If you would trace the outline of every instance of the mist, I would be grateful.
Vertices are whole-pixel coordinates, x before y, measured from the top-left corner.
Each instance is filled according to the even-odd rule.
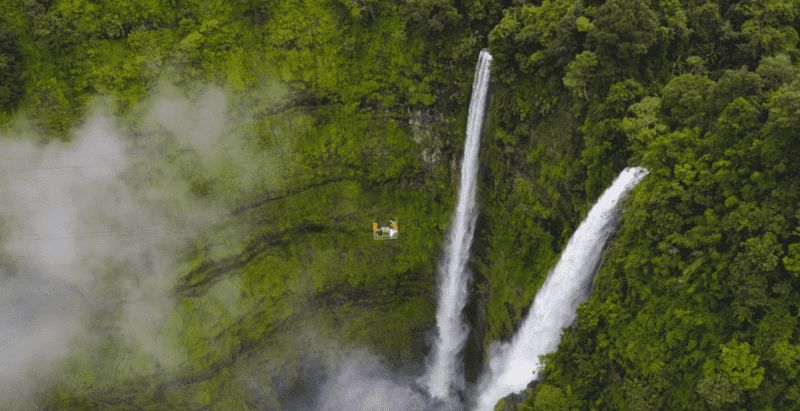
[[[113,113],[114,101],[100,98],[89,107],[86,119],[71,132],[66,142],[33,131],[23,117],[0,137],[0,398],[15,399],[4,406],[29,409],[46,389],[72,370],[64,363],[73,355],[90,355],[94,349],[110,341],[145,359],[142,372],[154,373],[178,369],[183,354],[180,346],[159,337],[174,303],[172,290],[195,240],[205,231],[221,223],[235,204],[278,180],[274,157],[254,147],[257,143],[239,127],[248,120],[248,113],[233,112],[223,89],[197,86],[191,93],[164,84],[125,119]]]
[[[365,351],[349,351],[345,360],[329,371],[326,380],[323,384],[315,409],[326,411],[359,411],[376,410],[397,411],[447,409],[440,404],[434,404],[421,388],[416,385],[414,377],[406,375],[394,370],[384,363],[380,358]]]

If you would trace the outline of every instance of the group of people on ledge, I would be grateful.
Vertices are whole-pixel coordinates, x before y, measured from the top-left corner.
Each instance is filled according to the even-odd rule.
[[[396,239],[398,231],[398,224],[396,220],[392,219],[389,223],[389,227],[383,227],[376,222],[378,221],[373,221],[372,229],[374,238],[378,239],[385,238]]]

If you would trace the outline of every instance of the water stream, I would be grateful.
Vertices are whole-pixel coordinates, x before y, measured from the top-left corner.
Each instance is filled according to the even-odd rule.
[[[599,265],[601,254],[607,240],[614,230],[619,212],[618,205],[625,195],[647,175],[647,170],[637,167],[625,169],[601,196],[570,239],[558,262],[536,294],[533,305],[519,330],[510,342],[492,345],[489,355],[489,368],[479,380],[478,396],[475,406],[478,411],[492,410],[499,400],[511,394],[523,391],[530,382],[538,378],[540,356],[555,351],[560,341],[562,329],[575,321],[577,305],[588,297],[593,276]]]
[[[437,327],[433,350],[428,359],[428,369],[421,381],[432,397],[440,399],[449,399],[456,390],[463,389],[464,381],[460,356],[468,335],[469,329],[463,318],[462,313],[467,300],[469,279],[470,275],[466,266],[469,258],[477,214],[475,200],[481,132],[485,113],[490,77],[491,54],[484,50],[480,52],[475,74],[469,110],[457,206],[447,238],[446,250],[438,269],[438,302],[436,316]]]

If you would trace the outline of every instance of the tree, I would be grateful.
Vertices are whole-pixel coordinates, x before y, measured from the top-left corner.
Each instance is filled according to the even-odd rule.
[[[761,0],[763,1],[748,2],[741,7],[748,19],[742,23],[741,32],[748,42],[742,47],[754,57],[784,52],[793,52],[798,42],[798,33],[796,29],[796,20],[800,12],[800,3],[796,0]]]
[[[564,85],[577,97],[582,97],[588,101],[589,99],[587,88],[593,74],[598,65],[598,60],[596,55],[590,51],[583,51],[575,57],[573,61],[568,64],[563,80]]]
[[[800,277],[800,243],[793,243],[788,246],[788,254],[783,259],[783,264],[787,271],[788,271],[797,277]]]
[[[800,362],[800,346],[794,345],[785,340],[775,342],[771,348],[771,356],[770,361],[772,362],[790,378],[796,378],[799,371],[798,366],[798,362]]]
[[[702,379],[698,386],[697,391],[706,401],[709,405],[716,408],[726,404],[736,403],[741,395],[741,391],[722,375],[715,373]]]
[[[800,69],[794,66],[789,56],[785,54],[779,54],[762,58],[756,71],[761,77],[766,89],[775,89],[796,79],[800,73]]]
[[[744,390],[754,390],[759,387],[764,377],[764,368],[758,366],[759,356],[750,352],[750,345],[746,342],[739,343],[734,340],[722,346],[721,345],[720,366],[720,371],[734,384]]]
[[[454,26],[463,19],[452,0],[408,0],[404,7],[406,18],[412,28],[419,31],[424,34],[441,33]]]
[[[548,384],[542,384],[537,387],[534,402],[534,410],[544,410],[561,411],[570,409],[569,402],[562,389]]]
[[[662,90],[662,108],[672,124],[677,125],[694,127],[702,125],[707,118],[706,110],[709,97],[709,91],[715,83],[705,76],[690,74],[683,74],[672,79]]]
[[[722,405],[737,402],[743,392],[757,389],[761,384],[764,378],[764,368],[758,366],[759,356],[750,352],[750,345],[746,342],[740,343],[734,340],[720,346],[720,359],[707,360],[704,366],[704,377],[698,385],[698,391],[712,407],[718,407]]]
[[[599,7],[594,23],[595,29],[590,33],[592,38],[597,42],[599,52],[624,61],[644,55],[657,42],[658,24],[657,16],[645,0],[609,0]]]

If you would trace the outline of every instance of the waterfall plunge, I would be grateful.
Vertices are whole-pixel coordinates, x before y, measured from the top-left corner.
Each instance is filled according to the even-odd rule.
[[[635,167],[625,169],[602,195],[570,239],[558,262],[537,293],[532,307],[521,327],[509,343],[494,345],[490,351],[489,370],[480,379],[476,410],[492,410],[498,401],[508,395],[521,392],[532,381],[537,378],[539,370],[539,356],[552,352],[556,349],[560,341],[562,329],[574,322],[576,307],[587,297],[593,275],[598,267],[601,253],[606,241],[615,228],[618,212],[618,204],[625,194],[643,179],[648,172],[642,168]]]
[[[438,275],[439,286],[436,318],[437,324],[437,334],[426,374],[421,381],[431,396],[440,399],[447,399],[451,397],[453,389],[463,389],[462,365],[458,357],[465,343],[469,330],[462,317],[462,312],[467,300],[469,274],[466,268],[472,242],[477,214],[475,199],[480,139],[490,78],[491,55],[483,49],[479,56],[474,79],[468,117],[464,154],[461,171],[461,179],[457,207],[448,236],[446,252],[439,266]]]

